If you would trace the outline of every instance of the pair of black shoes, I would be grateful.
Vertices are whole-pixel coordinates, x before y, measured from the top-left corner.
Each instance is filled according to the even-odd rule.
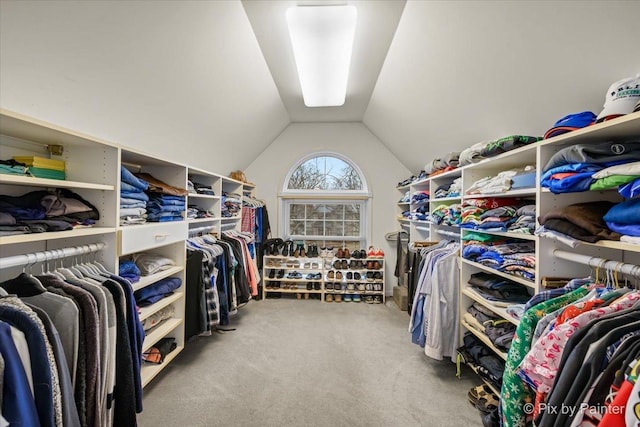
[[[365,259],[367,258],[367,254],[365,250],[363,249],[359,249],[361,250],[354,250],[351,254],[351,258],[356,259]]]
[[[321,288],[321,284],[318,282],[312,283],[314,282],[308,282],[306,286],[306,289],[309,290],[320,290]]]
[[[271,256],[275,256],[280,255],[281,251],[284,246],[284,241],[278,237],[273,239],[269,239],[264,242],[263,247],[263,251],[264,255]]]

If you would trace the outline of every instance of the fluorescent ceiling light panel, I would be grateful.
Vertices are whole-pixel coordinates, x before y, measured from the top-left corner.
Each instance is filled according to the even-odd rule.
[[[344,105],[357,16],[357,12],[355,7],[351,5],[339,6],[304,6],[292,7],[287,10],[287,21],[305,105],[309,107],[338,106]]]

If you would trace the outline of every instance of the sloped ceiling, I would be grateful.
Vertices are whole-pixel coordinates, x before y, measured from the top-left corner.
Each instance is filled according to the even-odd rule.
[[[541,135],[558,119],[567,114],[588,110],[598,113],[602,110],[605,93],[614,81],[640,73],[640,45],[637,31],[640,2],[588,1],[481,1],[408,1],[378,80],[363,121],[410,170],[418,171],[433,158],[451,151],[458,151],[480,141],[493,139],[515,133]]]
[[[404,7],[405,0],[360,0],[338,1],[252,0],[242,0],[243,5],[282,99],[292,122],[325,121],[332,122],[361,121],[365,111]],[[344,106],[308,108],[304,105],[286,21],[286,9],[299,4],[354,4],[357,9],[357,23],[346,100]]]
[[[240,2],[231,1],[0,1],[0,106],[24,114],[173,160],[225,174],[231,170],[245,168],[289,124],[289,118]]]

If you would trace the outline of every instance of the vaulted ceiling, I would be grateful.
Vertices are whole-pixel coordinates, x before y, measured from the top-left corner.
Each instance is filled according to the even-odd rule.
[[[346,102],[342,107],[306,108],[303,104],[285,24],[285,8],[306,0],[144,1],[23,1],[0,1],[0,106],[103,138],[167,156],[196,166],[221,171],[243,168],[255,160],[290,122],[362,121],[404,165],[415,172],[435,156],[512,133],[541,134],[563,115],[584,110],[600,111],[610,83],[640,72],[637,18],[640,14],[640,1],[488,1],[341,0],[357,6],[359,17]]]

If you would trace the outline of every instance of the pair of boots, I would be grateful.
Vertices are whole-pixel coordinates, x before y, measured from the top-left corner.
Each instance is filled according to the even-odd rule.
[[[293,256],[296,257],[305,257],[314,258],[319,256],[319,253],[317,245],[311,245],[311,243],[305,251],[305,249],[303,244],[298,244],[296,249],[294,252]]]

